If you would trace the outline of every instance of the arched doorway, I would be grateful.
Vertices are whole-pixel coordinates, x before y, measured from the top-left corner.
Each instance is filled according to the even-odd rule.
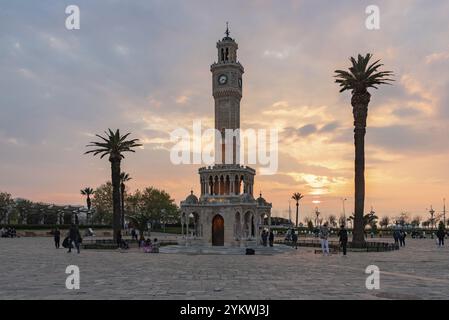
[[[224,246],[224,220],[222,216],[217,214],[213,219],[212,224],[212,245],[215,246]]]

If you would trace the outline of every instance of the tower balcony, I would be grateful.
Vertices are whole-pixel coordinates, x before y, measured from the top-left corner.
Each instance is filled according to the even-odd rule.
[[[247,194],[253,198],[253,193],[254,177],[256,172],[253,168],[236,164],[218,164],[211,167],[204,167],[199,169],[201,188],[201,197],[217,196],[219,197],[236,196]]]

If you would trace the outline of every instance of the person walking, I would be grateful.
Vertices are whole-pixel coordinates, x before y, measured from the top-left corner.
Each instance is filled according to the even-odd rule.
[[[401,248],[403,245],[405,248],[405,239],[407,235],[405,231],[401,230],[400,232],[399,239]]]
[[[326,221],[323,226],[321,226],[319,230],[319,234],[323,255],[329,255],[329,246],[328,241],[329,233],[328,224]]]
[[[348,236],[347,230],[346,230],[344,225],[342,224],[338,233],[339,241],[343,251],[343,256],[346,256],[347,252],[347,248]]]
[[[270,230],[269,235],[269,239],[268,237],[269,242],[269,246],[272,247],[273,247],[274,241],[274,234],[272,230]]]
[[[132,240],[134,240],[138,241],[138,238],[137,233],[135,229],[136,228],[132,228],[131,232]]]
[[[445,226],[444,228],[444,223],[440,222],[438,230],[436,234],[438,239],[438,247],[440,247],[440,248],[444,246],[444,240],[446,233]]]
[[[74,224],[71,224],[69,231],[69,248],[68,253],[70,253],[72,248],[72,243],[73,243],[76,249],[78,254],[80,253],[80,246],[81,238],[78,227]]]
[[[54,233],[54,241],[56,249],[59,249],[60,247],[60,234],[61,234],[59,229],[57,228],[55,228]]]
[[[396,228],[393,233],[393,237],[395,242],[395,244],[398,248],[399,246],[400,232],[398,228],[396,226]]]
[[[291,232],[291,236],[292,246],[294,246],[297,251],[298,246],[297,243],[298,237],[294,229],[292,229]]]
[[[262,242],[263,246],[267,246],[267,241],[268,235],[266,230],[263,230],[262,233],[261,238],[262,236]]]

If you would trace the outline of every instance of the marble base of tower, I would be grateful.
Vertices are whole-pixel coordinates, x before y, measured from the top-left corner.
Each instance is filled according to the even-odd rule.
[[[182,242],[186,244],[228,246],[253,246],[260,242],[261,230],[270,228],[271,220],[271,203],[267,203],[261,196],[256,199],[252,195],[255,171],[251,168],[238,165],[216,165],[212,167],[199,169],[202,194],[199,199],[192,193],[181,204],[181,217],[183,236]]]

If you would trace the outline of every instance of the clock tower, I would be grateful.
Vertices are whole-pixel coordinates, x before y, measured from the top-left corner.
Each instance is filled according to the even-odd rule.
[[[217,42],[218,58],[217,62],[211,65],[212,79],[212,89],[215,102],[215,129],[222,133],[221,153],[219,149],[220,145],[216,143],[216,155],[221,154],[221,159],[215,159],[224,165],[226,159],[225,150],[225,129],[240,129],[240,103],[242,96],[242,76],[244,72],[243,66],[238,62],[237,55],[238,45],[230,35],[229,28],[227,27],[224,38]],[[232,160],[233,165],[237,163],[237,137],[233,139],[232,144],[233,155]]]
[[[185,200],[181,202],[181,220],[183,235],[182,244],[198,244],[218,246],[257,246],[263,229],[270,228],[271,204],[264,199],[261,194],[258,199],[254,199],[254,180],[256,173],[254,169],[239,163],[238,153],[240,134],[233,135],[232,141],[225,141],[226,131],[240,129],[240,103],[242,96],[242,77],[244,69],[237,59],[238,44],[231,38],[228,26],[224,37],[217,42],[218,60],[211,65],[212,79],[212,90],[214,99],[215,119],[215,129],[221,133],[222,139],[218,135],[215,145],[216,163],[212,166],[199,168],[200,196],[196,197],[192,190]],[[233,151],[233,156],[226,157],[225,150]],[[226,148],[226,144],[234,148]]]

